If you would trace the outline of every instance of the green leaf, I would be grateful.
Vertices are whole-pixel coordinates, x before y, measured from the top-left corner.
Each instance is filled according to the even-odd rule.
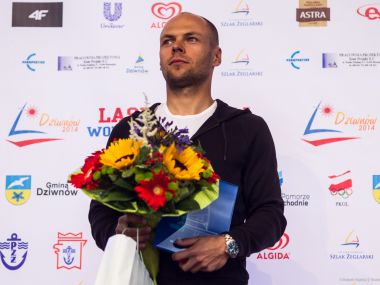
[[[210,169],[208,169],[202,173],[202,176],[207,179],[208,178],[212,176],[212,170]]]
[[[131,201],[135,199],[136,199],[136,193],[135,193],[128,191],[121,191],[118,189],[112,188],[114,189],[103,189],[87,190],[83,190],[83,192],[91,198],[104,204],[115,201]]]
[[[127,189],[131,191],[134,191],[134,185],[130,182],[127,180],[122,178],[118,178],[118,179],[114,181],[114,184],[122,188]]]
[[[110,167],[108,167],[107,170],[107,174],[111,175],[114,174],[114,168]]]
[[[146,146],[142,146],[144,147],[141,147],[135,163],[138,164],[144,164],[144,163],[149,157],[150,149]]]
[[[103,175],[107,174],[107,172],[108,166],[103,165],[101,168],[101,172]]]
[[[165,196],[167,200],[167,201],[171,201],[173,198],[173,194],[171,192],[167,191],[166,193],[165,191]]]
[[[115,181],[118,179],[118,175],[114,174],[110,174],[107,176],[111,179],[110,180],[114,182]]]
[[[197,203],[199,207],[199,209],[203,209],[208,206],[219,197],[219,184],[211,184],[213,185],[201,186],[201,187],[200,191],[197,191],[190,195],[187,199],[183,200],[176,205],[177,212],[179,215],[195,209],[192,207],[197,207],[196,204]]]
[[[135,171],[133,167],[122,171],[122,175],[120,175],[124,178],[127,178],[132,176],[133,175]]]
[[[100,171],[96,171],[93,175],[93,177],[92,177],[94,181],[96,181],[100,179],[101,177],[101,172]]]

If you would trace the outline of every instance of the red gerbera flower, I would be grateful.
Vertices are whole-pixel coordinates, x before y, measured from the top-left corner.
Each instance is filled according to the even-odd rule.
[[[141,180],[140,185],[135,187],[136,192],[137,192],[139,197],[145,201],[154,211],[157,211],[159,208],[164,206],[166,199],[165,193],[168,191],[172,192],[168,188],[169,178],[166,174],[161,171],[157,173],[153,172],[153,176],[151,180]]]
[[[97,182],[93,180],[93,174],[100,169],[101,165],[99,161],[100,154],[103,153],[100,151],[96,151],[90,156],[85,159],[85,163],[81,169],[81,173],[76,174],[72,175],[70,179],[70,183],[74,185],[76,188],[80,188],[85,187],[88,189],[92,189],[97,188],[98,184]]]

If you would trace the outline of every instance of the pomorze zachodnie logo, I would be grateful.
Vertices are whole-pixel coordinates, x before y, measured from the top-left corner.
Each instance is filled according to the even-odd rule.
[[[159,2],[155,2],[151,7],[151,13],[160,20],[151,24],[150,28],[163,28],[167,22],[169,20],[182,12],[182,7],[180,3],[178,2],[171,2],[167,3]]]
[[[362,6],[357,9],[357,14],[361,16],[366,18],[371,21],[376,20],[380,20],[380,3],[375,3],[377,4],[369,4]]]
[[[57,2],[53,3],[49,2],[12,2],[12,27],[62,27],[63,9],[63,2]]]
[[[106,20],[108,20],[108,23],[103,23],[101,24],[101,28],[122,28],[126,25],[120,24],[119,21],[122,16],[123,12],[123,3],[119,2],[104,2],[103,5],[103,15]]]
[[[77,132],[80,124],[80,120],[62,119],[53,118],[46,112],[39,114],[39,111],[33,106],[28,106],[25,103],[19,112],[16,117],[9,132],[7,141],[19,147],[23,147],[35,144],[59,140],[64,138],[50,137],[46,137],[47,133],[41,130],[46,128],[55,129],[62,133],[72,133]]]
[[[37,60],[34,58],[36,55],[36,53],[31,53],[26,59],[21,62],[26,65],[26,66],[29,70],[34,72],[36,71],[35,66],[37,64],[45,64],[45,61],[43,60]]]
[[[255,259],[272,260],[281,260],[290,259],[290,253],[283,250],[288,246],[290,239],[288,233],[284,233],[283,235],[277,243],[272,247],[270,247],[263,251],[258,253]]]
[[[5,242],[0,242],[0,256],[2,264],[9,270],[17,270],[23,266],[26,260],[28,251],[28,242],[24,242],[16,233],[12,233],[9,239],[8,237]]]
[[[361,132],[361,133],[374,131],[377,123],[377,118],[369,116],[361,117],[355,117],[345,112],[339,111],[334,115],[335,111],[332,106],[327,104],[323,106],[321,101],[314,110],[306,126],[302,140],[314,146],[319,146],[332,143],[340,142],[348,140],[359,139],[359,135],[344,135],[343,130],[341,129],[351,128],[351,133],[356,133]],[[328,127],[324,128],[315,126],[334,126],[334,129]]]
[[[284,202],[284,206],[286,207],[290,206],[291,207],[308,207],[309,205],[310,197],[311,199],[310,194],[306,194],[304,193],[300,194],[296,194],[288,193],[284,191],[283,182],[284,184],[283,171],[279,169],[278,173],[281,190],[281,192],[282,198]]]
[[[5,191],[6,197],[9,202],[14,205],[21,205],[28,201],[30,197],[31,193],[31,175],[7,175],[6,178],[6,186]]]
[[[64,234],[59,232],[58,235],[58,239],[57,243],[52,246],[56,255],[56,269],[71,269],[75,268],[80,269],[82,268],[82,264],[83,248],[88,240],[82,239],[82,233],[75,234],[73,233],[68,233]]]

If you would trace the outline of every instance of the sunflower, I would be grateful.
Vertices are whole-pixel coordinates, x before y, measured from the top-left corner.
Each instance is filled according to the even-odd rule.
[[[119,169],[130,166],[135,160],[139,153],[140,148],[143,144],[139,141],[136,141],[129,138],[127,139],[120,139],[111,143],[111,144],[100,156],[100,162],[106,166],[110,166],[114,168]]]
[[[182,180],[200,180],[200,173],[204,171],[202,159],[198,157],[197,153],[190,147],[185,148],[182,152],[178,152],[174,143],[173,142],[164,152],[164,156],[163,161],[165,165],[168,169],[171,174],[176,178]]]

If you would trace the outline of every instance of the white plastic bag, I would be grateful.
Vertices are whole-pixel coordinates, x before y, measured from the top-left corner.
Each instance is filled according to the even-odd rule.
[[[152,285],[154,284],[150,277],[142,259],[141,253],[138,249],[137,244],[133,239],[123,234],[118,234],[109,238],[101,262],[97,275],[95,285]]]

